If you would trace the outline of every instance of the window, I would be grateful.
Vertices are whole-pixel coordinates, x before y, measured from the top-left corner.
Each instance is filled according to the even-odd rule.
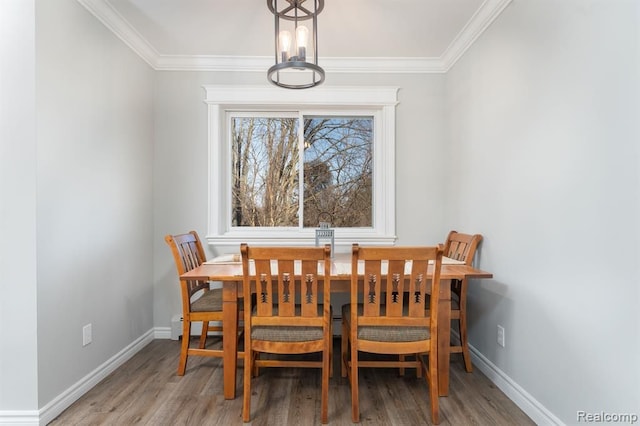
[[[391,244],[395,241],[394,154],[396,88],[326,87],[303,91],[291,91],[275,88],[205,86],[209,108],[210,190],[208,243],[219,245],[236,245],[241,242],[279,244],[306,244],[314,240],[315,230],[321,221],[330,222],[335,231],[337,245],[359,242],[377,244]]]

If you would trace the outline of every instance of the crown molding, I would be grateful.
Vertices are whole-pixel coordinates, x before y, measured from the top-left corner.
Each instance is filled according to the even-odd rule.
[[[82,5],[110,30],[155,70],[157,59],[160,55],[146,39],[140,34],[135,29],[126,19],[115,10],[108,0],[76,0]]]
[[[441,57],[444,67],[443,73],[447,71],[455,64],[480,36],[513,0],[485,0],[481,6],[454,39],[445,51]]]
[[[108,0],[76,0],[82,5],[156,71],[196,71],[263,72],[273,64],[273,56],[227,56],[205,55],[162,55],[121,15],[113,7]],[[511,2],[513,0],[485,0],[481,6],[440,57],[362,57],[340,58],[334,57],[320,58],[319,64],[328,72],[347,73],[446,73]]]

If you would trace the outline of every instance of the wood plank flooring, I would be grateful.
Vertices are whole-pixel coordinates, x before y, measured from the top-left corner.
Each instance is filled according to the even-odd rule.
[[[242,425],[242,367],[238,371],[236,400],[225,400],[222,391],[223,377],[222,360],[217,358],[190,357],[185,376],[176,376],[180,342],[170,340],[154,340],[126,363],[102,381],[49,424],[54,426],[67,425],[221,425]],[[253,382],[252,411],[252,425],[320,425],[320,371],[315,369],[270,368],[261,370],[260,376]],[[430,425],[428,390],[424,379],[418,380],[410,369],[404,377],[399,377],[396,369],[365,369],[360,372],[360,405],[362,425]],[[477,369],[472,373],[465,373],[461,358],[453,357],[451,366],[450,396],[440,398],[441,425],[535,425],[528,417]],[[334,377],[331,378],[329,400],[329,425],[351,425],[350,389],[347,379],[340,378],[339,340],[335,340]],[[212,345],[220,345],[220,341],[212,341]]]

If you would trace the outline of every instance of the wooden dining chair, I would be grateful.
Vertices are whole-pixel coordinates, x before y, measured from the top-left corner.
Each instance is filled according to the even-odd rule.
[[[256,375],[260,367],[289,367],[322,368],[321,391],[321,423],[328,423],[328,393],[331,358],[332,332],[330,297],[330,246],[318,247],[251,247],[242,243],[241,250],[243,266],[243,294],[246,301],[255,295],[256,307],[245,311],[244,318],[245,335],[243,420],[248,423],[251,419],[251,392],[252,375]],[[306,359],[277,358],[283,354],[306,354],[321,353],[321,360]],[[264,353],[268,358],[260,356]]]
[[[450,348],[450,353],[462,353],[466,372],[472,372],[472,365],[468,346],[467,327],[467,314],[466,312],[468,279],[463,280],[452,280],[451,285],[451,317],[452,321],[457,321],[459,333],[459,344],[452,340]],[[472,265],[476,250],[483,237],[479,234],[466,234],[451,230],[448,235],[444,247],[444,256],[462,261],[467,265]]]
[[[415,368],[417,376],[426,378],[429,389],[432,423],[439,424],[438,375],[437,363],[438,307],[438,297],[432,297],[429,307],[425,303],[429,293],[439,294],[440,274],[443,251],[442,245],[435,247],[364,247],[354,244],[352,250],[352,267],[350,291],[350,303],[342,306],[341,372],[343,377],[348,377],[351,385],[352,421],[356,423],[360,421],[359,402],[359,386],[358,373],[360,368]],[[402,356],[383,359],[370,357],[366,360],[361,359],[361,353],[386,354]],[[407,292],[408,297],[402,297]]]
[[[182,306],[182,338],[181,349],[177,374],[182,377],[185,373],[188,356],[223,357],[223,351],[219,349],[206,349],[206,340],[209,331],[222,331],[223,324],[222,299],[222,289],[217,288],[211,289],[208,281],[184,280],[180,279]],[[171,249],[177,270],[178,277],[202,264],[206,259],[203,246],[195,230],[188,233],[176,235],[166,235],[165,240]],[[197,348],[190,345],[191,327],[193,322],[202,322],[202,330]],[[242,310],[242,300],[238,300],[238,316]],[[222,326],[209,326],[212,321],[221,323]],[[243,357],[243,353],[239,352],[237,357]]]

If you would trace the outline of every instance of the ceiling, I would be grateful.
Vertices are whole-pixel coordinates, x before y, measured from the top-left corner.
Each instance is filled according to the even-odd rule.
[[[325,7],[318,17],[318,36],[319,64],[329,71],[356,72],[446,72],[512,0],[325,0]],[[77,0],[155,69],[162,70],[264,71],[273,61],[274,18],[263,0]]]

